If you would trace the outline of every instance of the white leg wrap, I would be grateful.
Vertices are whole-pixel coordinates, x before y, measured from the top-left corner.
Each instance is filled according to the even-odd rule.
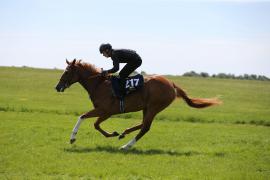
[[[71,139],[75,139],[75,137],[79,129],[81,122],[85,119],[83,119],[79,117],[77,122],[73,129],[71,136],[70,140]]]
[[[127,143],[127,144],[122,146],[120,149],[122,149],[126,150],[130,148],[136,143],[136,139],[134,137],[132,140]]]

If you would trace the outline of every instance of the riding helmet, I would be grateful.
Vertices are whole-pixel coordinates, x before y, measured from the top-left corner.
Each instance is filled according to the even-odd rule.
[[[106,50],[108,49],[109,50],[113,49],[112,48],[111,44],[107,43],[108,44],[101,44],[99,48],[100,53],[101,53]]]

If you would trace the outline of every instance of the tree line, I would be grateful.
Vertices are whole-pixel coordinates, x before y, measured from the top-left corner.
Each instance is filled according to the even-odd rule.
[[[270,78],[267,77],[263,75],[249,74],[237,75],[239,76],[230,73],[226,74],[227,73],[222,73],[214,74],[210,75],[209,73],[205,72],[198,73],[194,71],[190,71],[183,74],[180,76],[189,77],[197,77],[208,78],[212,77],[213,78],[230,79],[250,80],[270,81]],[[148,74],[144,71],[141,71],[142,76],[143,75],[147,75]],[[135,74],[139,73],[137,72],[133,73]]]
[[[190,71],[183,74],[182,76],[189,77],[201,77],[206,78],[210,77],[215,78],[228,79],[232,79],[249,80],[255,80],[266,81],[270,81],[270,79],[267,77],[263,75],[249,74],[239,75],[237,76],[233,74],[220,73],[211,75],[206,72],[204,72],[198,73],[194,71]]]

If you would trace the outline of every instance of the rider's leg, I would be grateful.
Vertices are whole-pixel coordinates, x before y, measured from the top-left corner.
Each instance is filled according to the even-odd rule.
[[[141,65],[141,62],[137,63],[134,63],[136,64],[130,63],[131,64],[126,64],[120,72],[119,74],[120,78],[119,86],[120,90],[120,94],[123,98],[124,97],[126,92],[125,88],[126,84],[126,78],[133,72]]]

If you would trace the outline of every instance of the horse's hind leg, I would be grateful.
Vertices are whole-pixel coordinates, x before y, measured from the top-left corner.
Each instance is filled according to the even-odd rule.
[[[119,135],[120,134],[116,132],[110,133],[109,133],[101,128],[100,125],[101,123],[110,117],[111,116],[101,116],[103,117],[99,117],[94,124],[95,129],[99,131],[101,133],[106,137],[114,137]]]
[[[140,131],[135,138],[134,138],[125,145],[124,145],[119,149],[123,149],[125,150],[131,147],[144,135],[150,130],[151,125],[154,118],[157,113],[155,112],[147,112],[144,117],[143,123]]]
[[[125,137],[125,135],[137,130],[142,128],[143,124],[142,122],[141,124],[139,124],[133,127],[129,128],[128,128],[119,136],[119,140]],[[146,107],[144,110],[143,108],[143,119],[145,116],[147,111]]]

